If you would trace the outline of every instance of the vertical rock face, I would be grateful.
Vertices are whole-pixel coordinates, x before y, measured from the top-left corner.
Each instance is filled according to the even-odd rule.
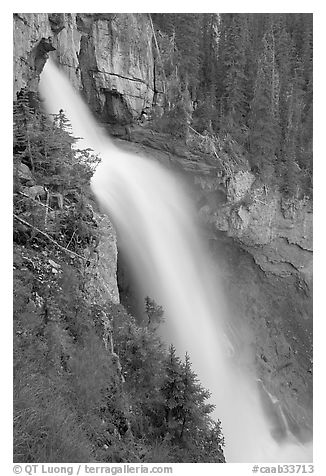
[[[14,95],[26,86],[30,89],[35,90],[37,86],[37,74],[35,70],[35,53],[39,43],[42,38],[49,38],[52,34],[47,14],[26,14],[20,13],[14,15],[14,20],[13,25],[14,29],[13,34],[14,52],[13,57],[14,65]]]
[[[120,302],[117,281],[117,251],[116,234],[111,223],[106,215],[95,213],[93,215],[98,227],[99,239],[99,243],[97,247],[97,262],[92,270],[90,270],[87,286],[87,290],[91,301],[100,305],[104,305],[109,301],[117,304]]]
[[[152,29],[148,16],[143,14],[48,14],[14,13],[14,95],[26,86],[31,90],[36,90],[40,73],[49,55],[59,63],[75,87],[82,92],[93,112],[104,122],[116,122],[127,123],[140,116],[143,110],[152,106],[154,91],[154,61],[152,51]],[[42,42],[50,46],[45,50],[39,47]]]
[[[153,59],[151,43],[152,39],[152,30],[147,16],[140,14],[110,14],[99,18],[79,16],[79,28],[83,29],[83,34],[79,58],[84,91],[89,101],[95,105],[95,109],[102,118],[114,122],[120,117],[126,120],[138,117],[142,110],[151,105],[153,100]],[[91,67],[88,67],[89,58],[93,60]]]

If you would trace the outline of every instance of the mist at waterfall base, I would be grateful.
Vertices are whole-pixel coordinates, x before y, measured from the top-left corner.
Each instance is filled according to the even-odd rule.
[[[236,346],[228,334],[228,326],[218,282],[212,272],[205,246],[197,226],[191,202],[180,180],[155,161],[118,149],[97,125],[89,110],[62,72],[49,60],[41,76],[40,91],[48,113],[57,113],[62,108],[71,123],[74,135],[83,138],[83,143],[99,154],[102,160],[92,179],[92,189],[101,207],[110,217],[118,233],[119,245],[137,277],[140,289],[164,308],[166,318],[162,331],[165,342],[174,344],[180,357],[189,352],[194,369],[203,385],[212,392],[211,400],[216,406],[214,418],[220,418],[225,439],[225,454],[227,462],[308,462],[312,460],[312,444],[302,446],[288,430],[286,438],[278,442],[272,437],[273,422],[264,414],[256,377],[237,363]]]

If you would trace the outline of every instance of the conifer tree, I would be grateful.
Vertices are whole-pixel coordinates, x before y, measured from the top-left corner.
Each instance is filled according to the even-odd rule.
[[[215,406],[206,402],[211,394],[201,386],[197,376],[192,369],[188,353],[183,363],[177,355],[175,348],[171,345],[166,359],[164,383],[162,387],[163,405],[165,412],[165,422],[166,432],[170,436],[171,442],[176,448],[177,461],[200,462],[224,462],[223,449],[224,442],[221,433],[220,422],[214,422],[209,416]]]
[[[293,64],[294,46],[290,35],[287,30],[286,23],[286,19],[283,14],[275,17],[275,28],[276,62],[279,73],[279,83],[280,87],[279,98],[279,114],[280,136],[280,156],[277,163],[277,170],[279,175],[284,174],[281,165],[282,158],[284,154],[284,149],[285,145],[288,121],[288,97],[290,88],[290,84],[292,76]]]
[[[287,120],[287,124],[285,136],[283,160],[285,168],[283,179],[283,189],[287,195],[299,197],[299,192],[301,188],[300,179],[300,169],[299,164],[301,152],[301,141],[300,136],[303,112],[304,108],[304,92],[302,88],[302,65],[298,64],[294,73],[294,77],[290,84],[289,95],[288,93]]]
[[[165,417],[165,422],[167,430],[174,437],[176,436],[180,420],[182,417],[182,406],[183,396],[182,398],[183,388],[182,367],[180,358],[176,354],[176,350],[174,346],[170,345],[165,364],[165,379],[161,391],[164,399]]]
[[[212,411],[214,407],[213,405],[205,403],[210,396],[210,392],[204,389],[199,382],[197,375],[193,372],[189,356],[186,352],[185,361],[182,366],[182,408],[180,412],[181,423],[179,439],[181,440],[188,437],[199,429],[205,428],[207,421],[207,417]]]
[[[304,18],[305,31],[304,32],[304,45],[302,63],[303,61],[304,91],[305,91],[303,100],[304,104],[302,116],[300,138],[300,148],[301,152],[298,159],[300,167],[304,168],[306,172],[306,184],[305,188],[307,193],[311,196],[312,186],[313,152],[313,19],[312,14],[307,14]]]
[[[76,140],[71,133],[69,124],[62,110],[50,120],[41,110],[38,102],[34,98],[35,108],[31,106],[30,94],[23,92],[14,104],[14,163],[17,170],[21,162],[31,168],[33,179],[44,203],[40,205],[33,199],[27,200],[20,195],[15,195],[15,212],[23,212],[21,218],[25,220],[29,217],[34,227],[44,231],[50,231],[53,237],[63,246],[69,243],[71,247],[84,248],[89,242],[89,232],[86,223],[89,219],[84,197],[86,189],[98,159],[87,150],[80,154],[75,146]],[[18,191],[21,185],[16,172],[15,177],[15,185]],[[69,208],[63,206],[66,200],[69,204]],[[24,194],[28,196],[28,189]]]
[[[155,329],[159,326],[163,319],[164,312],[163,307],[157,304],[154,300],[147,296],[145,299],[145,312],[148,318],[148,325],[151,329]]]
[[[249,126],[250,130],[249,135],[249,150],[252,164],[257,165],[266,179],[273,173],[275,162],[275,154],[278,153],[279,145],[279,80],[277,67],[275,59],[275,44],[273,30],[270,28],[265,34],[263,40],[263,49],[258,61],[258,67],[254,90],[254,95],[250,107]]]
[[[247,79],[246,72],[246,51],[248,39],[248,29],[246,16],[242,15],[233,15],[229,29],[227,41],[224,47],[224,60],[226,68],[225,73],[225,91],[222,100],[224,104],[224,115],[222,129],[229,134],[242,145],[245,140],[245,119],[248,108],[248,104],[246,94]]]
[[[202,14],[185,13],[187,14],[152,14],[152,18],[156,25],[171,36],[173,36],[176,46],[179,75],[182,82],[188,89],[192,97],[196,97],[196,92],[200,81],[199,74],[201,63],[201,54],[200,49],[202,34]]]
[[[229,142],[241,154],[247,155],[252,166],[258,166],[262,180],[279,187],[279,177],[285,177],[287,167],[294,169],[293,159],[303,172],[307,186],[311,188],[312,160],[312,20],[312,14],[225,14],[204,14],[200,17],[192,14],[154,14],[153,19],[173,40],[175,47],[174,65],[179,79],[179,92],[188,90],[195,105],[192,115],[192,127],[201,133],[208,131],[211,135],[215,134],[227,150]],[[170,106],[171,117],[166,117],[172,133],[183,137],[187,131],[178,127],[177,122],[185,124],[186,116],[176,94]],[[294,114],[298,119],[294,143],[288,130],[289,118],[293,116],[290,110],[292,91],[294,96],[301,98]],[[298,61],[301,65],[300,73],[297,66]],[[293,86],[300,81],[300,86]]]
[[[201,14],[196,14],[189,13],[185,14],[174,14],[174,29],[176,37],[176,45],[180,54],[179,61],[181,78],[188,88],[190,92],[191,96],[195,96],[195,92],[198,86],[199,80],[198,74],[200,67],[200,51],[201,29]]]
[[[13,107],[13,136],[14,158],[16,161],[26,162],[31,168],[33,173],[35,171],[35,163],[33,145],[33,140],[38,121],[37,120],[36,112],[30,104],[30,94],[26,89],[21,90]]]
[[[202,23],[203,21],[202,31],[203,31],[201,43],[201,51],[200,90],[210,92],[215,94],[217,85],[217,70],[218,48],[219,26],[219,17],[215,14],[203,14]]]

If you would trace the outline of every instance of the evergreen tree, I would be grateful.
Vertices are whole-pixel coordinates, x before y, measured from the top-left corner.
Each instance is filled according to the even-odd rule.
[[[290,35],[286,27],[286,20],[284,15],[278,15],[275,19],[275,30],[276,56],[276,61],[279,74],[279,81],[280,85],[279,100],[280,140],[280,156],[276,165],[277,165],[278,174],[282,175],[282,169],[281,165],[284,152],[288,121],[288,98],[293,67],[294,46]]]
[[[304,107],[304,92],[302,88],[302,68],[299,63],[294,73],[294,78],[291,82],[288,96],[287,115],[287,124],[285,136],[283,160],[284,165],[283,184],[283,189],[286,195],[294,196],[299,198],[299,192],[301,191],[299,162],[301,153],[301,142],[300,138],[302,119]]]
[[[226,14],[209,14],[153,14],[154,22],[173,39],[175,76],[174,86],[178,92],[170,101],[170,115],[163,118],[168,122],[163,131],[184,137],[187,132],[185,106],[180,99],[181,91],[189,91],[195,107],[192,116],[192,127],[201,133],[215,134],[222,147],[228,149],[227,143],[241,155],[247,155],[252,165],[258,170],[263,181],[279,186],[280,177],[287,177],[287,167],[293,171],[300,167],[306,190],[311,189],[312,163],[312,29],[312,14]],[[299,133],[287,130],[291,116],[297,120],[295,128]],[[292,97],[300,99],[293,116]],[[178,122],[183,124],[181,131]]]
[[[157,26],[174,38],[177,52],[177,61],[180,78],[182,82],[188,89],[192,97],[196,97],[196,93],[200,79],[199,74],[201,62],[201,57],[200,48],[202,33],[202,18],[201,14],[185,13],[187,14],[152,14],[152,18]]]
[[[176,354],[176,348],[171,344],[165,363],[165,376],[164,383],[161,390],[164,399],[165,417],[165,424],[168,432],[174,439],[178,437],[181,418],[182,420],[182,409],[183,397],[182,395],[184,386],[182,374],[182,366],[180,358]]]
[[[202,30],[203,32],[201,42],[201,52],[200,89],[199,96],[202,91],[214,93],[214,96],[217,85],[217,69],[218,49],[219,27],[219,23],[220,23],[218,15],[214,14],[203,14],[202,22],[203,22]]]
[[[158,326],[162,323],[164,312],[163,307],[157,304],[154,300],[147,296],[145,299],[145,312],[148,318],[148,326],[153,329],[157,329]]]
[[[23,162],[30,166],[33,172],[35,172],[35,165],[33,145],[35,126],[37,127],[37,119],[36,112],[30,104],[30,93],[24,89],[20,91],[17,99],[14,103],[13,110],[13,137],[14,157],[15,163]]]
[[[176,36],[176,46],[180,55],[179,60],[181,80],[186,84],[192,97],[196,97],[196,91],[198,87],[199,80],[200,60],[201,21],[201,14],[175,14],[174,19],[174,29]]]
[[[76,139],[72,136],[69,123],[61,110],[51,121],[45,116],[34,97],[35,109],[31,105],[30,96],[24,91],[14,104],[14,146],[15,186],[14,207],[16,213],[22,213],[21,218],[30,222],[34,227],[51,233],[54,238],[63,246],[70,245],[71,249],[81,249],[88,245],[90,240],[88,224],[89,217],[85,199],[85,195],[94,167],[98,163],[98,159],[89,150],[79,151],[76,147]],[[36,186],[35,192],[23,187],[17,174],[21,163],[31,168],[34,182]],[[24,196],[28,198],[31,193],[39,193],[39,204],[33,199],[34,195],[28,200]],[[69,204],[69,208],[64,207],[65,201]],[[21,225],[15,224],[15,230]]]
[[[216,82],[215,93],[216,97],[217,119],[218,129],[219,127],[220,121],[224,116],[224,105],[222,99],[224,97],[225,91],[226,66],[225,61],[226,46],[228,41],[227,28],[228,14],[221,14],[220,19],[218,34],[218,49],[216,69]]]
[[[192,371],[190,359],[188,354],[186,354],[184,363],[182,366],[182,381],[183,385],[182,390],[182,409],[180,413],[181,425],[179,438],[180,440],[194,437],[192,433],[206,427],[207,422],[207,417],[215,407],[213,405],[205,403],[210,396],[210,392],[204,389],[199,382],[197,375]]]
[[[248,105],[246,91],[247,84],[246,67],[246,49],[248,46],[248,30],[247,19],[245,15],[234,15],[229,26],[227,42],[224,47],[224,62],[226,67],[225,74],[225,91],[222,100],[224,104],[223,110],[224,114],[222,125],[222,131],[231,134],[233,138],[241,144],[245,143],[246,135],[246,131],[245,120],[248,109]]]
[[[211,135],[217,127],[218,123],[218,118],[216,106],[217,102],[216,97],[216,90],[218,86],[217,65],[218,58],[219,24],[219,16],[216,14],[202,14],[202,32],[200,46],[200,67],[198,72],[199,80],[195,98],[196,106],[192,116],[192,127],[201,133],[207,130]]]
[[[171,344],[165,366],[165,377],[164,384],[162,388],[163,404],[165,411],[165,423],[167,434],[170,435],[171,442],[176,448],[177,461],[200,462],[224,462],[223,449],[224,442],[221,433],[220,422],[214,422],[208,415],[213,411],[214,406],[206,402],[210,395],[210,393],[202,387],[198,380],[197,375],[193,372],[188,354],[186,354],[184,363],[177,357],[175,349]]]
[[[275,46],[274,35],[271,27],[265,34],[263,38],[263,49],[258,61],[258,67],[253,99],[250,106],[249,125],[250,130],[249,135],[249,149],[252,165],[258,165],[262,175],[265,175],[265,180],[271,179],[270,175],[274,172],[275,158],[275,154],[278,153],[279,145],[279,78],[275,58]]]
[[[304,169],[306,178],[305,182],[305,191],[310,195],[312,195],[312,181],[313,159],[313,18],[312,14],[307,14],[304,18],[305,22],[303,60],[304,90],[305,92],[303,102],[304,103],[302,116],[300,138],[300,153],[298,159],[300,167]]]

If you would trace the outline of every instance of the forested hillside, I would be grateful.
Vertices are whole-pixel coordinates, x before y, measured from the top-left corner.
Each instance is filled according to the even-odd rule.
[[[209,392],[202,387],[191,367],[190,357],[186,354],[184,363],[177,355],[174,348],[167,349],[155,333],[164,311],[149,297],[144,304],[147,322],[137,323],[121,305],[99,300],[91,284],[97,277],[99,234],[89,183],[98,160],[90,151],[79,151],[62,110],[50,120],[43,112],[35,95],[23,90],[14,105],[14,433],[14,462],[224,462],[221,423],[211,420],[212,405],[208,403]]]
[[[245,155],[249,160],[253,170],[267,183],[280,189],[284,194],[300,198],[312,195],[312,124],[313,114],[312,73],[313,27],[312,14],[151,14],[156,27],[160,58],[161,74],[173,85],[177,76],[181,78],[182,90],[176,91],[177,105],[173,112],[183,122],[189,122],[196,131],[216,136],[228,146],[236,143],[237,153]],[[189,112],[189,96],[193,111]],[[173,94],[170,87],[169,95]]]

